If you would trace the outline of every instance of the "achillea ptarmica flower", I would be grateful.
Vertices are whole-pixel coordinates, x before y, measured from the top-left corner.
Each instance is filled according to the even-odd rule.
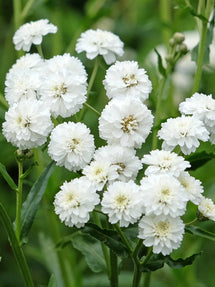
[[[200,145],[199,140],[206,141],[209,139],[209,133],[205,127],[202,121],[193,116],[186,116],[182,115],[181,117],[173,118],[169,118],[166,122],[161,124],[161,128],[158,132],[159,138],[164,140],[162,145],[162,149],[167,150],[173,150],[178,144],[180,147],[182,152],[187,155],[195,151],[198,146]]]
[[[215,205],[213,201],[209,198],[205,198],[203,195],[202,198],[198,206],[198,211],[200,212],[201,216],[205,217],[205,218],[215,221]]]
[[[121,98],[112,99],[104,109],[99,120],[99,131],[100,137],[108,141],[108,144],[116,144],[120,145],[124,147],[129,147],[140,148],[145,141],[150,132],[152,125],[153,121],[153,117],[150,110],[138,99],[133,99],[128,97],[124,98],[120,97]]]
[[[140,220],[139,225],[139,233],[138,237],[143,239],[143,244],[148,247],[153,247],[153,253],[161,253],[165,256],[170,254],[173,250],[179,248],[183,239],[184,229],[184,224],[182,220],[178,217],[173,218],[169,216],[156,216],[153,215],[149,216],[145,216]]]
[[[108,189],[104,192],[102,201],[101,202],[102,208],[102,212],[108,214],[109,220],[110,223],[114,224],[118,222],[121,227],[126,227],[130,224],[134,223],[139,219],[143,212],[142,198],[141,194],[139,190],[139,186],[132,181],[126,182],[117,181],[109,185]]]
[[[178,178],[179,181],[184,188],[187,193],[188,197],[190,201],[197,205],[199,204],[202,198],[202,194],[204,190],[203,191],[203,186],[201,185],[201,181],[191,176],[190,175],[188,172],[182,172]]]
[[[10,142],[15,146],[22,150],[34,148],[39,146],[45,143],[47,138],[53,127],[53,124],[50,117],[50,113],[47,107],[44,107],[43,102],[31,99],[23,100],[15,104],[6,112],[5,116],[5,120],[6,120],[3,124],[3,134],[9,143]]]
[[[170,174],[175,176],[178,177],[185,169],[190,167],[190,163],[189,162],[184,160],[183,156],[178,156],[176,153],[168,151],[162,150],[153,150],[148,154],[144,155],[142,159],[142,163],[149,165],[145,171],[145,175],[148,176],[152,174]]]
[[[41,98],[44,102],[44,104],[49,106],[52,116],[56,118],[57,116],[68,117],[78,112],[82,108],[83,104],[86,100],[87,86],[87,75],[84,66],[78,58],[70,56],[69,54],[65,54],[56,56],[51,59],[46,61],[44,67],[43,78],[43,84],[40,90]]]
[[[122,56],[124,52],[123,49],[124,44],[123,43],[118,36],[114,34],[111,32],[98,29],[97,30],[89,29],[81,34],[80,38],[77,40],[76,49],[77,52],[80,53],[84,51],[86,52],[86,57],[89,59],[93,59],[99,55],[103,56],[105,61],[107,64],[111,64],[116,61],[116,56]]]
[[[104,161],[108,161],[111,165],[115,166],[117,174],[117,178],[114,180],[124,181],[135,180],[138,173],[138,172],[142,167],[141,161],[139,159],[135,154],[135,150],[131,148],[124,147],[117,145],[108,145],[106,146],[101,147],[95,152],[94,156],[95,160],[103,162]],[[110,183],[110,178],[109,181]]]
[[[81,169],[85,167],[90,161],[93,155],[95,147],[94,144],[94,137],[90,133],[90,131],[85,124],[78,122],[79,123],[68,122],[64,122],[54,128],[51,134],[50,138],[50,142],[48,148],[48,152],[51,158],[55,161],[58,166],[63,166],[72,171],[76,171]]]
[[[152,89],[152,84],[147,75],[145,69],[138,67],[138,63],[134,61],[125,61],[121,62],[117,61],[115,64],[110,67],[106,72],[105,80],[103,82],[105,88],[109,99],[121,96],[129,96],[133,98],[139,97],[143,101],[147,99]]]
[[[29,22],[22,25],[15,33],[13,37],[13,43],[15,44],[15,48],[16,50],[20,50],[22,49],[27,52],[30,51],[31,46],[32,44],[39,45],[42,43],[42,37],[50,33],[56,33],[57,31],[57,27],[49,22],[47,19],[41,19],[41,20]]]
[[[69,182],[65,182],[61,187],[59,192],[55,196],[54,204],[55,208],[55,213],[59,215],[60,220],[70,227],[75,226],[78,228],[83,227],[85,223],[87,223],[90,217],[89,214],[99,202],[99,196],[96,192],[95,189],[88,180],[84,177],[80,177],[73,180]]]
[[[145,209],[145,214],[148,215],[155,214],[156,216],[167,215],[174,217],[182,216],[186,210],[186,206],[188,199],[186,192],[183,187],[177,179],[173,176],[166,174],[159,175],[153,174],[149,176],[142,178],[140,188],[143,194],[143,198],[144,198],[143,202]]]

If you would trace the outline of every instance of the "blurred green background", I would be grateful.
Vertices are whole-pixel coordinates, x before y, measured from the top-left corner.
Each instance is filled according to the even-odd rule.
[[[58,33],[44,37],[43,50],[46,58],[67,52],[77,56],[74,50],[77,39],[82,32],[90,28],[101,28],[105,30],[110,30],[118,35],[125,44],[125,55],[123,59],[138,61],[140,67],[146,68],[153,85],[153,91],[147,104],[153,111],[160,77],[157,67],[157,61],[152,62],[150,52],[156,59],[154,48],[160,45],[168,46],[169,39],[176,32],[182,32],[196,29],[196,21],[183,0],[88,0],[35,0],[24,19],[14,21],[14,4],[19,1],[0,0],[0,93],[4,94],[5,75],[21,53],[17,53],[12,42],[12,38],[18,24],[46,18],[58,27]],[[63,168],[55,167],[49,182],[47,190],[40,208],[37,214],[28,239],[28,243],[23,246],[36,286],[40,287],[47,286],[51,274],[55,274],[58,287],[63,286],[60,264],[64,264],[69,276],[69,286],[80,287],[89,287],[94,286],[103,287],[108,286],[108,281],[102,272],[94,274],[90,271],[82,255],[70,245],[59,251],[54,247],[61,237],[70,234],[70,229],[61,224],[53,212],[53,199],[60,186],[65,180],[69,180],[78,175]],[[168,286],[181,287],[215,287],[214,271],[215,265],[215,242],[186,234],[181,248],[174,253],[175,258],[189,256],[194,253],[203,252],[192,265],[180,270],[173,270],[166,267],[153,273],[151,287],[164,287]],[[19,287],[24,285],[7,239],[6,233],[0,224],[0,239],[0,287]],[[215,160],[211,160],[191,174],[202,181],[205,188],[205,195],[215,200]],[[177,81],[177,88],[172,80],[167,93],[174,93],[175,103],[170,110],[168,103],[164,105],[164,118],[178,115],[178,102],[187,96],[191,96],[192,82],[192,72],[190,82],[184,91],[184,79]],[[0,162],[4,164],[16,183],[17,181],[17,167],[14,155],[16,149],[4,139],[0,132]],[[93,87],[94,92],[88,102],[101,111],[107,101],[102,83],[107,67],[103,61]],[[0,174],[0,201],[6,208],[13,222],[15,216],[15,194],[9,188]],[[46,152],[38,150],[35,157],[38,163],[24,184],[24,199],[33,182],[40,174],[50,160]],[[209,69],[204,69],[201,84],[200,90],[206,94],[215,94],[215,62],[214,65],[208,65]],[[97,127],[98,119],[91,111],[86,111],[83,120],[91,129],[95,136],[97,146],[103,145],[103,141],[98,138],[98,131]],[[124,267],[120,275],[120,286],[124,287],[131,286],[131,266],[125,262]],[[84,64],[89,75],[93,67],[93,62],[86,59],[85,54],[78,55]],[[191,220],[195,215],[196,208],[192,205],[185,217],[186,221]],[[209,230],[215,232],[215,224],[211,222],[202,222],[200,226]],[[0,103],[0,117],[1,125],[4,120],[4,114],[7,109],[4,103]],[[215,154],[214,146],[203,144],[200,148]],[[139,153],[150,151],[150,138]],[[198,1],[190,1],[195,10]],[[22,7],[29,1],[20,1]],[[31,164],[33,160],[26,164],[26,168]],[[35,52],[34,47],[30,52]]]

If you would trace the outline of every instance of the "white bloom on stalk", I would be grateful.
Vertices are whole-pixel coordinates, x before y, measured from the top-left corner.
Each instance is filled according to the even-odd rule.
[[[6,120],[3,124],[3,134],[6,138],[8,142],[10,142],[15,146],[21,149],[21,150],[34,148],[39,146],[45,143],[48,136],[53,127],[53,124],[51,120],[49,110],[45,107],[41,101],[31,99],[23,100],[9,108],[5,115],[5,120]]]
[[[138,237],[143,239],[143,244],[148,247],[153,247],[153,253],[157,254],[161,252],[164,256],[170,254],[173,250],[179,248],[183,239],[184,229],[184,224],[182,220],[178,217],[163,216],[156,216],[153,215],[149,216],[145,216],[140,220],[139,225],[139,233]]]
[[[209,139],[209,133],[205,127],[202,121],[193,116],[186,116],[182,115],[181,117],[173,118],[169,118],[166,122],[161,124],[161,128],[158,132],[159,138],[164,140],[162,147],[165,150],[173,150],[178,144],[184,154],[189,154],[195,151],[198,146],[200,145],[199,140],[206,141]]]
[[[215,205],[213,201],[209,198],[206,198],[202,196],[202,198],[199,204],[198,209],[198,210],[201,214],[203,216],[208,219],[215,221]]]
[[[96,160],[98,161],[93,161],[83,169],[83,173],[95,187],[97,189],[95,190],[101,191],[106,183],[111,180],[115,180],[116,179],[118,175],[116,170],[116,166],[111,165],[109,161],[107,160],[102,160],[104,161]]]
[[[184,214],[186,210],[186,206],[188,199],[186,192],[183,187],[177,179],[173,176],[166,174],[159,175],[153,174],[151,176],[142,178],[141,182],[141,186],[140,188],[143,194],[144,201],[143,202],[145,209],[145,214],[148,215],[154,214],[157,216],[165,215],[166,216],[168,215],[172,217],[176,217],[180,216]]]
[[[99,202],[99,196],[96,192],[94,188],[90,183],[85,177],[80,177],[82,178],[77,178],[69,182],[64,182],[59,191],[55,196],[54,204],[55,208],[55,213],[59,216],[60,220],[70,227],[75,226],[78,228],[85,226],[83,225],[88,222],[90,217],[89,214]]]
[[[87,86],[87,75],[84,66],[78,58],[70,56],[69,54],[65,54],[56,56],[51,59],[46,61],[44,67],[43,78],[43,83],[40,90],[41,97],[45,104],[49,106],[52,115],[56,118],[57,116],[68,117],[78,112],[82,108],[83,104],[86,100]]]
[[[100,148],[95,152],[94,157],[97,161],[109,161],[111,165],[115,166],[117,174],[117,180],[124,181],[135,180],[138,172],[142,167],[141,161],[139,159],[135,154],[135,150],[130,148],[124,147],[117,145],[108,145]]]
[[[178,178],[179,181],[184,188],[187,193],[188,197],[190,201],[197,205],[199,204],[202,198],[203,188],[201,184],[201,181],[191,176],[190,175],[188,172],[182,172]]]
[[[32,44],[39,45],[42,43],[42,37],[50,33],[56,33],[57,31],[57,27],[49,22],[47,19],[41,19],[41,20],[29,22],[22,25],[15,33],[13,37],[13,43],[15,44],[15,48],[16,50],[20,50],[22,49],[27,52],[30,50]]]
[[[85,124],[78,122],[79,123],[68,122],[64,122],[54,128],[51,134],[50,138],[50,142],[48,148],[48,152],[51,158],[55,161],[58,166],[63,166],[72,171],[76,171],[81,169],[85,167],[90,161],[93,155],[95,147],[94,144],[94,137],[90,133],[90,131]]]
[[[145,141],[150,132],[152,125],[153,121],[153,117],[150,110],[138,99],[132,99],[128,97],[124,98],[120,97],[111,100],[106,106],[102,112],[101,116],[99,119],[99,131],[100,137],[108,141],[108,144],[116,144],[120,145],[124,147],[129,147],[140,148]]]
[[[133,224],[139,219],[143,212],[142,198],[141,194],[139,190],[139,186],[134,183],[133,181],[125,182],[116,181],[108,187],[107,191],[104,192],[102,201],[101,202],[102,208],[102,212],[108,215],[110,223],[114,224],[118,222],[121,227],[127,227],[130,223]]]
[[[142,163],[149,165],[145,171],[145,175],[150,176],[148,175],[155,174],[170,174],[175,176],[178,177],[185,169],[190,167],[190,163],[189,162],[184,160],[183,156],[178,156],[176,153],[168,151],[162,150],[153,150],[149,153],[151,154],[144,155],[142,159]]]
[[[86,52],[86,57],[89,59],[93,59],[99,55],[103,56],[106,63],[110,64],[116,61],[116,56],[122,56],[124,52],[123,49],[124,44],[123,43],[118,36],[108,31],[104,31],[100,29],[95,30],[91,29],[89,29],[81,34],[80,38],[77,40],[76,49],[77,52],[80,53],[84,51]]]
[[[134,61],[128,61],[118,62],[118,60],[115,64],[110,67],[106,72],[105,80],[103,82],[105,88],[109,99],[121,96],[129,96],[133,98],[139,97],[143,101],[148,98],[150,93],[152,89],[152,84],[147,75],[145,69],[138,67],[138,63]]]

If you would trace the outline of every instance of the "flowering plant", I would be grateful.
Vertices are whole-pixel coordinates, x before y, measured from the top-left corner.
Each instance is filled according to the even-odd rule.
[[[2,133],[8,143],[16,147],[16,159],[18,166],[18,185],[2,163],[0,171],[10,188],[16,191],[16,218],[13,226],[4,205],[0,204],[0,218],[7,232],[11,246],[26,285],[31,287],[35,284],[23,250],[30,237],[32,226],[39,211],[44,212],[53,234],[57,228],[65,228],[61,235],[57,235],[51,243],[55,245],[52,251],[62,273],[63,283],[59,283],[58,275],[51,269],[50,279],[46,286],[73,286],[73,279],[68,274],[68,266],[73,260],[65,252],[65,246],[72,245],[71,256],[83,256],[92,272],[106,272],[110,287],[119,287],[119,271],[125,269],[127,263],[131,271],[130,287],[139,287],[144,273],[144,287],[149,286],[151,272],[162,268],[166,264],[172,268],[182,268],[193,263],[200,252],[178,257],[173,254],[183,247],[183,240],[186,233],[215,240],[215,234],[197,225],[203,221],[215,221],[215,204],[204,189],[204,182],[195,177],[192,172],[214,157],[215,98],[199,91],[202,63],[199,59],[204,52],[201,47],[204,34],[200,40],[196,74],[192,91],[189,97],[181,99],[176,116],[162,117],[162,104],[166,103],[165,90],[169,84],[168,79],[174,72],[177,64],[188,52],[183,34],[175,33],[169,41],[169,51],[164,60],[158,50],[156,50],[160,80],[158,87],[154,86],[147,71],[135,60],[128,60],[123,57],[125,46],[119,36],[114,33],[100,29],[90,29],[80,34],[75,47],[77,54],[65,53],[48,58],[44,57],[41,45],[44,36],[50,33],[57,33],[57,27],[46,19],[23,24],[15,33],[13,40],[16,49],[28,52],[17,59],[6,75],[4,104],[7,109],[2,126]],[[213,22],[210,18],[213,8],[214,1],[208,1],[201,8],[201,17],[196,14],[202,31],[207,34]],[[27,178],[31,177],[36,166],[40,174],[34,182],[23,201],[23,193]],[[103,96],[96,89],[102,68],[105,74],[100,84],[105,95],[102,104],[102,109],[98,110],[97,104]],[[93,61],[93,68],[89,73],[79,58],[79,52],[86,63]],[[151,97],[152,91],[157,89],[156,98]],[[30,52],[34,44],[39,52]],[[53,180],[59,173],[62,178],[58,181]],[[96,117],[91,126],[91,117]],[[75,269],[75,261],[71,267]]]

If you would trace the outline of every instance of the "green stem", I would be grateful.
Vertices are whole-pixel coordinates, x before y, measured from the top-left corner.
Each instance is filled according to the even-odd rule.
[[[96,75],[98,70],[99,64],[99,58],[98,56],[95,60],[95,62],[93,70],[90,78],[88,87],[87,92],[87,99],[92,88],[93,84],[95,80]]]
[[[0,205],[0,218],[6,231],[8,235],[10,244],[12,248],[14,255],[21,273],[24,279],[26,287],[34,287],[33,281],[31,275],[25,256],[14,231],[13,226],[9,217],[6,211],[2,205],[1,203]]]
[[[189,225],[193,224],[198,221],[198,218],[196,218],[191,221],[187,223],[185,223],[186,226]]]
[[[21,23],[21,0],[13,0],[14,17],[14,27],[15,31],[20,27]]]
[[[41,57],[42,58],[44,58],[43,51],[42,50],[42,46],[40,45],[35,46],[37,47],[37,50],[39,54]]]
[[[119,224],[114,224],[114,227],[120,236],[122,240],[122,241],[127,247],[129,251],[130,255],[132,255],[133,251],[133,250],[129,242],[119,226],[117,225]]]
[[[101,116],[101,113],[97,111],[97,110],[90,105],[85,102],[84,105],[85,106],[90,109],[99,116]]]
[[[26,19],[25,18],[28,13],[28,12],[34,3],[35,0],[29,0],[26,4],[24,8],[23,9],[22,13],[21,14],[22,19]]]
[[[23,181],[21,177],[22,177],[23,173],[23,163],[22,161],[18,161],[18,187],[16,195],[16,234],[18,242],[20,240],[21,224],[21,217],[22,199],[22,193]]]
[[[118,287],[118,273],[117,258],[116,254],[111,250],[110,251],[110,279],[111,287]]]
[[[160,3],[160,13],[161,21],[166,24],[169,25],[171,22],[171,6],[170,8],[171,1],[169,0],[161,0]],[[169,41],[170,35],[170,29],[164,28],[162,30],[163,37],[163,41],[167,47]]]
[[[9,106],[3,95],[0,93],[0,102],[3,107],[4,105],[4,108],[8,109],[9,107]]]
[[[134,264],[134,274],[133,278],[132,287],[138,287],[139,285],[142,273],[140,270],[140,268],[139,264]]]
[[[150,286],[151,272],[147,272],[145,275],[144,283],[143,287],[149,287]]]
[[[146,264],[149,260],[153,253],[152,251],[152,247],[151,246],[148,250],[147,254],[144,260],[141,264],[143,266],[147,265]]]

